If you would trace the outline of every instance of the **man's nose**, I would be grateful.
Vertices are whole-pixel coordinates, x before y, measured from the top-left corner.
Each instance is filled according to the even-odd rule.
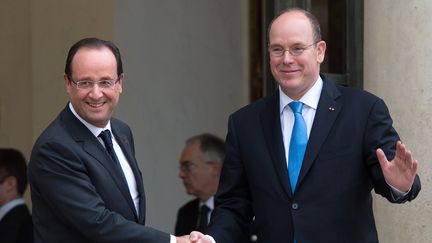
[[[95,98],[93,99],[100,98],[102,95],[103,97],[103,93],[102,90],[99,86],[99,85],[95,83],[91,88],[90,93],[89,93],[91,98]]]
[[[287,50],[285,50],[282,57],[283,59],[283,63],[292,63],[293,59],[294,61],[294,56]]]

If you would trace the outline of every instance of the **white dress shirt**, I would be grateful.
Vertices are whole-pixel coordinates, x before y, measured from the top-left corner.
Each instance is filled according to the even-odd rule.
[[[6,214],[14,208],[20,205],[24,205],[25,203],[25,201],[21,198],[17,199],[14,199],[0,207],[0,222],[3,219]]]
[[[110,130],[114,149],[116,154],[118,158],[123,172],[126,179],[129,190],[134,203],[135,208],[138,215],[139,215],[139,200],[140,200],[136,182],[133,172],[127,160],[116,139],[113,135],[109,121],[105,128],[100,128],[93,125],[89,123],[80,117],[76,112],[73,107],[71,103],[69,103],[69,107],[74,115],[86,126],[99,141],[105,148],[105,145],[102,139],[98,137],[101,132],[106,129]]]
[[[209,211],[207,217],[208,221],[207,224],[209,223],[211,216],[211,214],[214,208],[214,196],[211,197],[204,203],[200,201],[199,204],[199,208],[201,208],[201,206],[206,205],[209,209]]]
[[[315,83],[303,96],[299,101],[303,103],[302,111],[302,115],[305,121],[307,129],[307,135],[309,139],[309,137],[314,119],[320,96],[323,85],[322,77],[318,77],[318,79]],[[280,102],[280,118],[286,159],[288,164],[290,142],[292,131],[294,124],[294,114],[292,109],[287,105],[293,101],[294,101],[283,92],[279,86]]]

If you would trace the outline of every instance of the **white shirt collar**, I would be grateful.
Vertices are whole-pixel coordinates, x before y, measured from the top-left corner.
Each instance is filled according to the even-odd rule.
[[[17,199],[15,199],[5,204],[1,207],[0,208],[0,222],[6,214],[15,207],[20,205],[24,205],[25,203],[23,199],[21,198]]]
[[[200,201],[199,205],[200,207],[205,204],[206,206],[210,208],[210,210],[213,210],[214,208],[214,196],[211,197],[205,202],[204,203]]]
[[[323,85],[323,81],[319,75],[317,80],[311,88],[301,97],[299,101],[303,103],[309,107],[314,109],[315,111],[317,108],[320,97]],[[282,90],[280,86],[279,85],[280,105],[280,113],[282,113],[287,104],[288,104],[294,100],[292,99],[285,94]]]
[[[112,133],[110,123],[110,121],[108,121],[108,123],[105,128],[103,128],[97,127],[89,123],[79,116],[75,110],[74,110],[73,106],[70,101],[69,103],[69,107],[71,111],[94,135],[96,137],[103,131],[107,129]]]

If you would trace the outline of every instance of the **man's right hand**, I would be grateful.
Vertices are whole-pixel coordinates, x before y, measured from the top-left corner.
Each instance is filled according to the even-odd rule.
[[[190,235],[190,241],[193,243],[212,243],[212,241],[206,236],[200,232],[196,231],[192,231]]]
[[[183,235],[185,236],[176,237],[176,243],[190,243],[191,241],[189,240],[190,236],[188,235]]]

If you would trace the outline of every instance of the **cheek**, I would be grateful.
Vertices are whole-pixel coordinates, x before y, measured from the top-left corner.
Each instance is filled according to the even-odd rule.
[[[105,93],[105,96],[112,100],[115,103],[117,103],[119,99],[121,92],[118,90],[115,91],[107,93]]]
[[[70,96],[75,98],[77,99],[81,99],[87,96],[91,91],[87,90],[78,89],[74,88],[70,88],[69,90],[69,94]]]
[[[201,186],[199,185],[203,184],[203,175],[201,174],[193,174],[192,176],[191,174],[191,178],[190,176],[192,183],[196,186]]]
[[[276,68],[279,62],[277,60],[271,59],[270,60],[270,65],[272,69]]]
[[[316,56],[312,56],[308,58],[304,58],[300,60],[299,61],[300,65],[304,67],[304,68],[309,70],[315,66],[317,66],[317,58]]]
[[[275,76],[278,76],[278,70],[279,62],[275,61],[271,61],[270,64],[270,69],[271,73]]]

